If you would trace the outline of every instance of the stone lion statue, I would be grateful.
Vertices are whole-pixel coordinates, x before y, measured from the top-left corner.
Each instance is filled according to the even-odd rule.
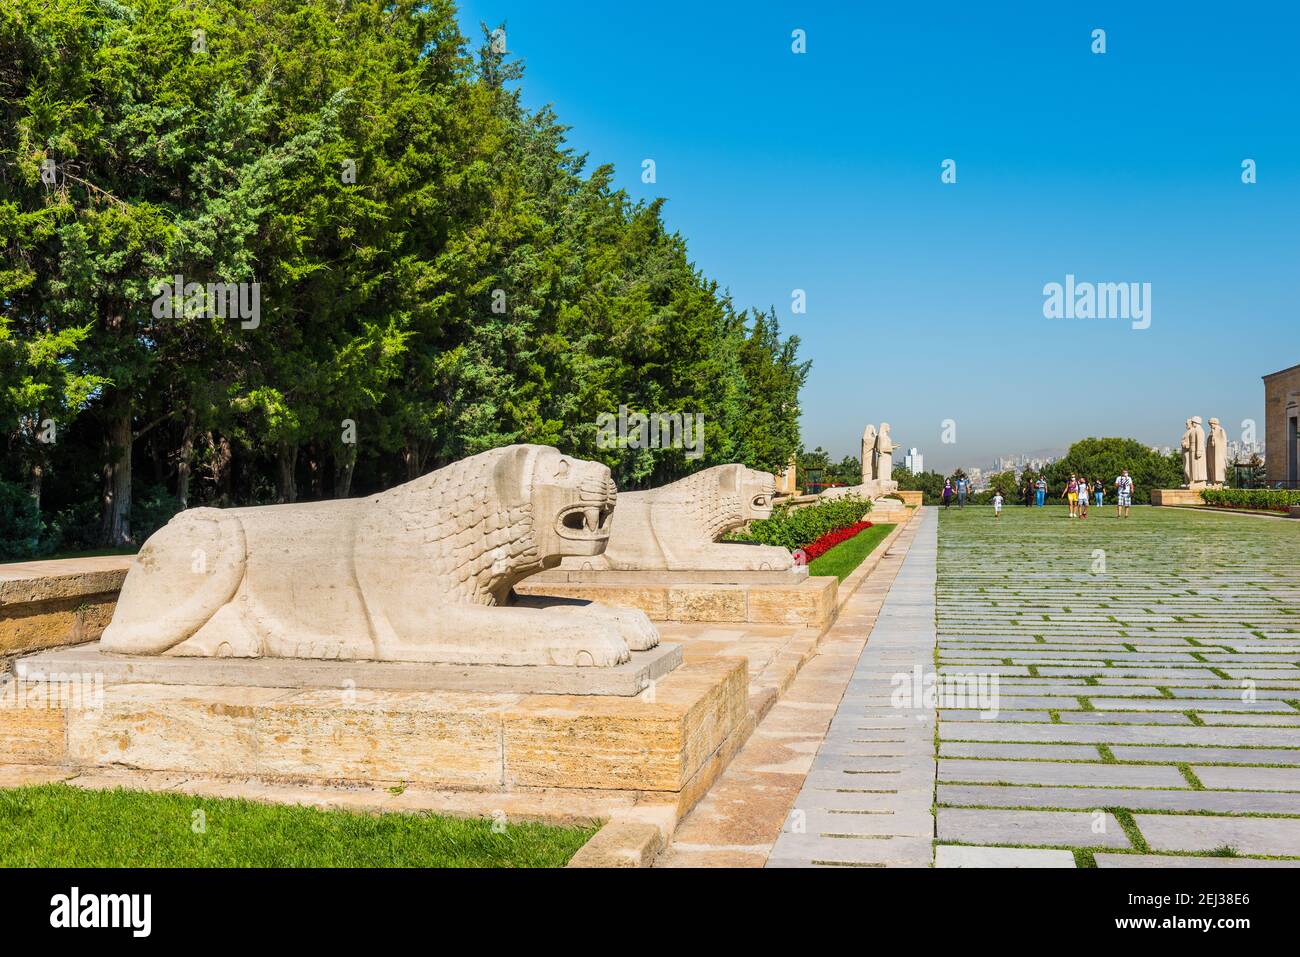
[[[770,517],[776,488],[774,476],[737,464],[713,467],[653,490],[621,493],[609,543],[603,553],[565,559],[561,567],[574,570],[785,570],[793,567],[793,555],[783,548],[716,541],[721,535],[750,521]]]
[[[613,666],[658,643],[658,632],[641,611],[594,606],[509,607],[513,584],[570,556],[597,556],[606,548],[616,496],[609,469],[544,446],[516,445],[472,456],[388,491],[367,498],[231,509],[198,508],[182,512],[148,540],[130,567],[111,623],[102,636],[101,650],[126,654],[391,660],[472,664]]]

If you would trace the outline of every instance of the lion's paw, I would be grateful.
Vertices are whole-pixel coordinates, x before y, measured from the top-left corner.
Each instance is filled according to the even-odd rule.
[[[549,644],[547,651],[552,664],[562,666],[585,667],[611,667],[630,660],[629,645],[607,623],[585,623],[580,633],[572,637],[558,637]]]
[[[615,608],[599,605],[591,605],[588,610],[613,625],[631,650],[640,651],[649,649],[658,645],[660,638],[658,631],[645,613],[637,609],[623,608]]]
[[[761,546],[759,570],[778,570],[782,571],[790,569],[794,564],[792,554],[789,550],[774,546]]]

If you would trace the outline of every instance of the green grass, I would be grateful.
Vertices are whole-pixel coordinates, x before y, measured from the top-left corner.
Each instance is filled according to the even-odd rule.
[[[872,526],[850,539],[835,546],[824,554],[810,562],[808,566],[810,575],[819,576],[835,576],[842,582],[875,548],[889,533],[895,526],[891,524],[881,524]]]
[[[92,792],[59,783],[0,790],[0,867],[562,867],[594,833],[596,828],[563,828],[530,823],[508,824],[493,834],[493,820],[445,818],[419,813],[389,813],[380,815],[223,799],[120,790]]]

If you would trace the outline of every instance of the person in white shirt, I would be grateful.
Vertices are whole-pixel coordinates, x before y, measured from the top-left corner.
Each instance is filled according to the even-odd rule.
[[[1114,483],[1117,490],[1117,517],[1128,518],[1133,488],[1133,481],[1126,468]]]
[[[995,494],[992,500],[995,513],[995,518],[1000,518],[1003,501],[1003,497],[999,489]]]

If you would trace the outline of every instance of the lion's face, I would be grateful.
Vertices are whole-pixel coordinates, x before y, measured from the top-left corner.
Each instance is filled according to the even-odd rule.
[[[768,518],[772,514],[776,483],[773,475],[757,471],[738,464],[715,467],[709,471],[716,474],[719,488],[719,514],[715,520],[715,535],[739,527],[750,521]]]
[[[531,473],[531,501],[538,552],[545,564],[553,564],[563,556],[590,556],[603,553],[609,538],[616,493],[610,470],[602,464],[565,455],[552,448],[540,447],[536,452]]]
[[[747,521],[769,518],[773,510],[773,501],[776,491],[775,478],[770,474],[747,468],[743,470],[741,485],[742,507]]]

